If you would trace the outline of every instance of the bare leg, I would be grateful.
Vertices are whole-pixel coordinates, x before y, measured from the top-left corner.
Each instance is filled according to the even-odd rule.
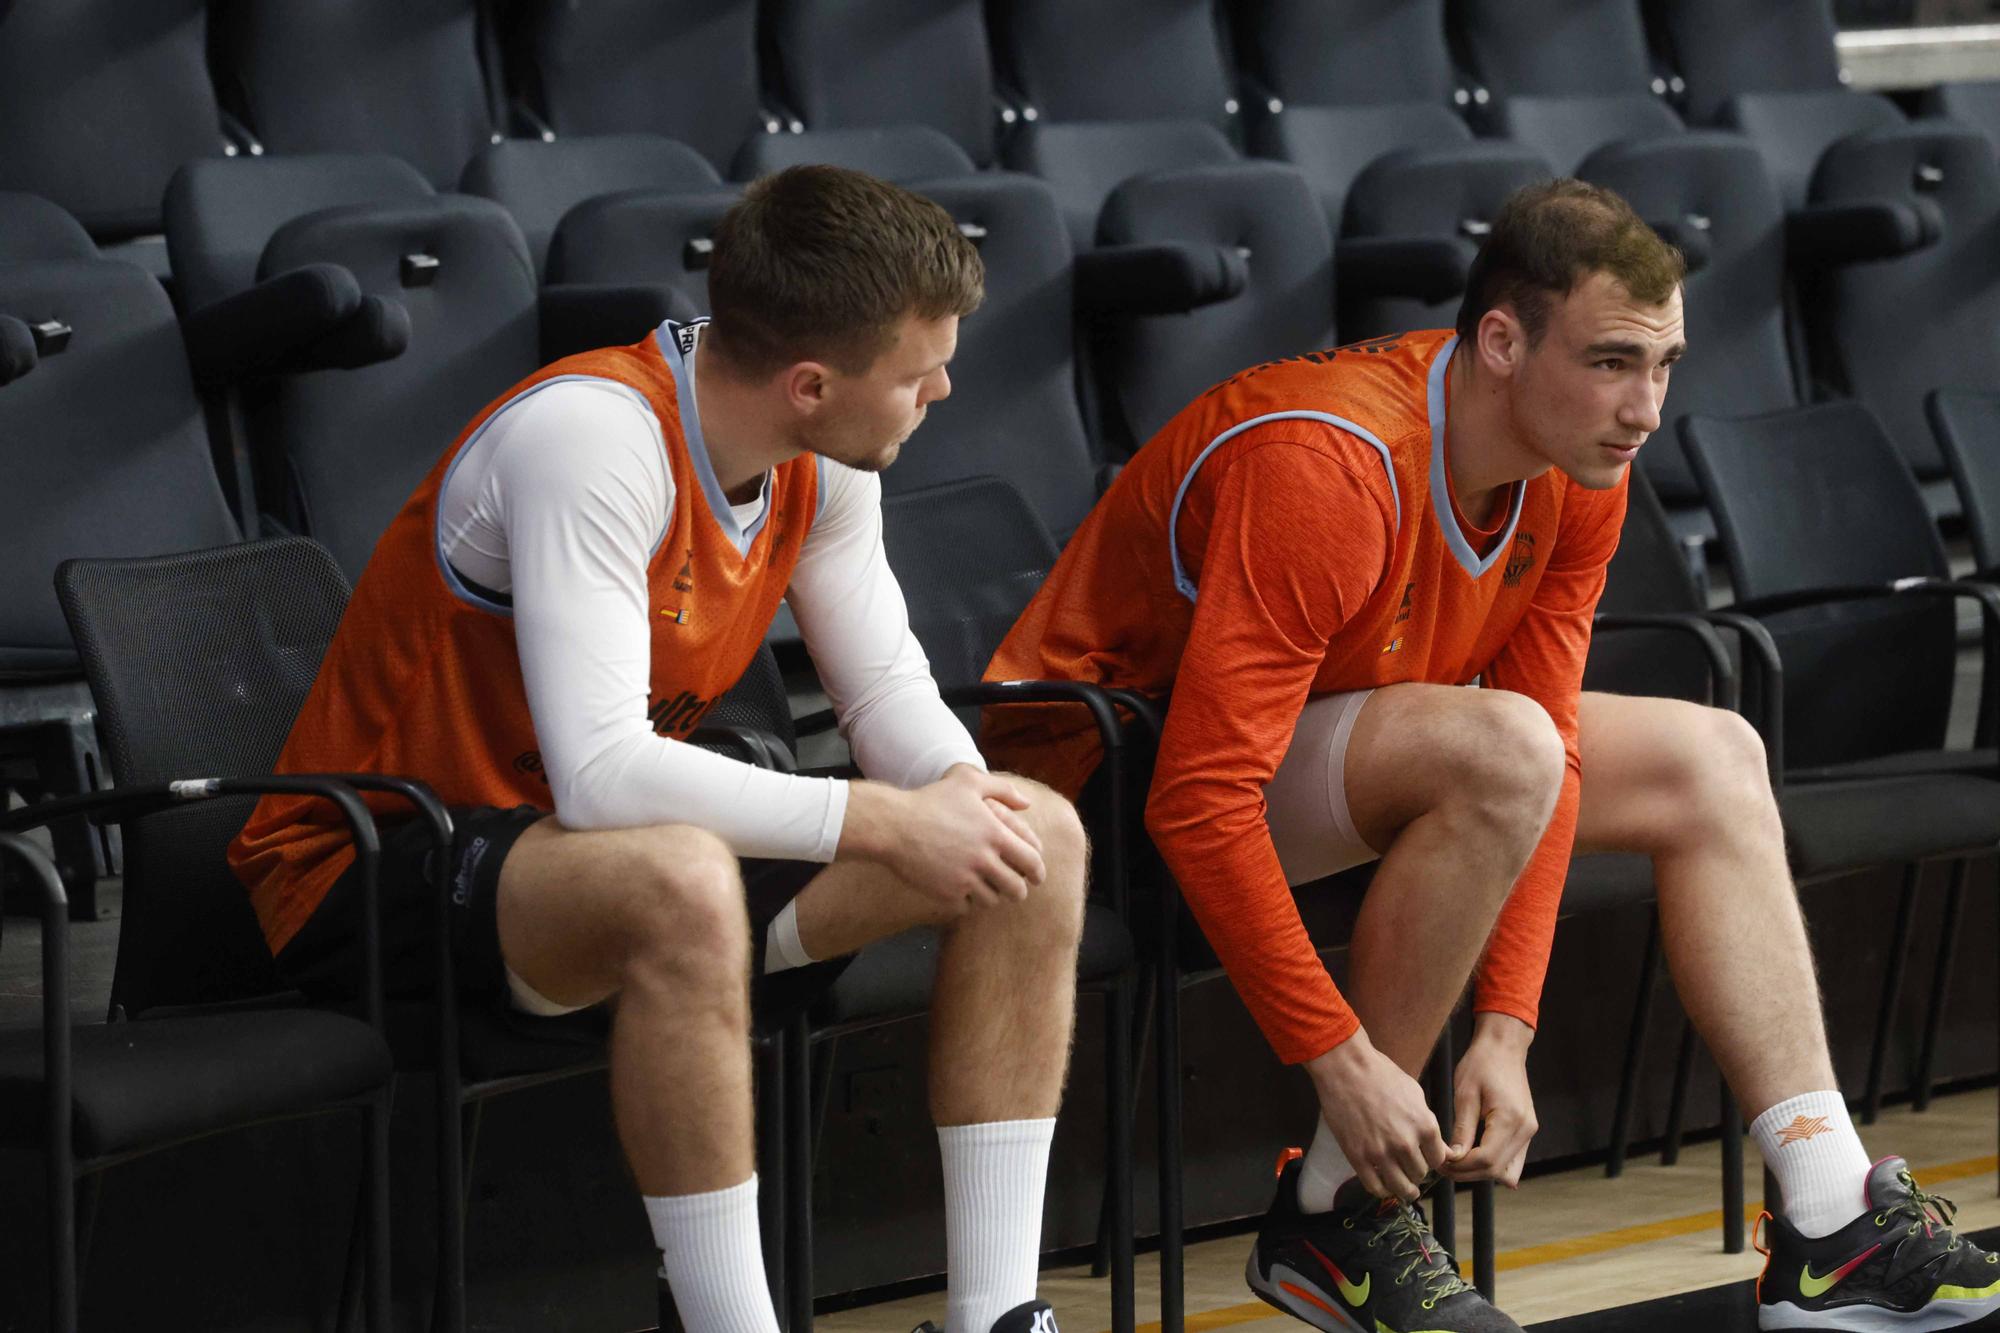
[[[1048,876],[1022,902],[944,913],[928,898],[877,865],[838,862],[813,880],[797,900],[801,942],[816,959],[850,952],[875,939],[918,925],[935,926],[942,937],[932,1008],[931,1109],[940,1126],[1054,1116],[1060,1100],[1073,1018],[1077,943],[1080,936],[1088,856],[1085,835],[1072,807],[1056,793],[1027,779],[1014,779],[1032,798],[1025,817],[1041,839]]]
[[[497,919],[503,956],[524,982],[558,1004],[585,1004],[620,995],[611,1046],[613,1107],[620,1137],[643,1195],[687,1195],[727,1188],[749,1179],[754,1167],[749,1037],[749,931],[736,859],[718,838],[685,825],[602,832],[567,832],[549,818],[522,835],[501,869]]]
[[[1580,705],[1579,741],[1584,773],[1577,840],[1578,850],[1646,852],[1654,860],[1663,946],[1680,998],[1750,1120],[1789,1096],[1837,1087],[1828,1052],[1812,955],[1785,856],[1783,832],[1759,737],[1734,713],[1675,700],[1584,694]]]
[[[1406,683],[1378,690],[1366,701],[1346,749],[1345,787],[1355,828],[1371,847],[1387,848],[1367,894],[1353,937],[1347,995],[1375,1047],[1413,1076],[1421,1071],[1489,936],[1501,907],[1540,838],[1559,791],[1564,765],[1563,745],[1544,709],[1522,696],[1499,691]]]

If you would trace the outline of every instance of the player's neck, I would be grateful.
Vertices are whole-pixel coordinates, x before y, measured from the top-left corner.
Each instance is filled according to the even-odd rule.
[[[1452,365],[1448,369],[1448,401],[1446,431],[1447,478],[1460,513],[1471,523],[1484,527],[1515,483],[1540,475],[1551,465],[1528,448],[1515,423],[1506,385],[1481,372],[1472,350],[1462,344],[1454,349]]]
[[[775,467],[797,456],[802,450],[792,443],[784,423],[771,411],[769,386],[747,382],[716,363],[716,356],[699,342],[691,356],[697,413],[712,469],[722,490],[731,503],[742,504],[756,498],[764,476]]]

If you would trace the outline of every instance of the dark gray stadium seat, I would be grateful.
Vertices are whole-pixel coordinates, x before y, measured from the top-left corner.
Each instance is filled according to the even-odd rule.
[[[1356,179],[1346,199],[1343,224],[1334,242],[1339,282],[1338,325],[1342,341],[1380,337],[1417,329],[1445,327],[1454,324],[1467,272],[1482,240],[1507,197],[1524,186],[1550,178],[1550,168],[1536,153],[1511,143],[1483,141],[1451,147],[1400,150],[1379,159]],[[1412,241],[1430,241],[1452,259],[1448,267],[1440,267],[1429,254],[1421,272],[1407,272],[1398,251]]]
[[[523,8],[515,47],[519,82],[529,86],[529,108],[559,136],[641,133],[665,136],[697,148],[718,171],[726,171],[746,138],[780,129],[779,122],[762,105],[758,67],[757,0],[543,0],[530,0]]]
[[[796,165],[831,165],[864,171],[891,182],[906,183],[974,173],[978,168],[957,143],[929,125],[903,124],[893,126],[811,130],[800,133],[756,136],[745,142],[735,160],[731,175],[745,182]]]
[[[1257,0],[1237,8],[1238,44],[1245,62],[1247,135],[1252,152],[1291,163],[1302,171],[1321,198],[1332,229],[1340,232],[1348,187],[1371,162],[1397,149],[1458,146],[1471,138],[1470,127],[1449,107],[1471,101],[1451,66],[1444,30],[1443,0],[1369,0],[1332,6],[1319,0]]]
[[[1815,166],[1828,147],[1844,137],[1895,124],[1904,117],[1885,96],[1846,90],[1834,44],[1835,27],[1828,0],[1786,0],[1782,3],[1743,4],[1725,0],[1674,0],[1656,6],[1656,23],[1684,80],[1689,121],[1740,129],[1761,146],[1787,206],[1803,203]]]
[[[1005,93],[1022,98],[1021,122],[1002,149],[1003,163],[1046,179],[1055,190],[1077,247],[1091,246],[1103,203],[1118,183],[1141,173],[1229,162],[1237,156],[1233,140],[1240,109],[1223,53],[1212,0],[1131,0],[1078,6],[1065,0],[1012,0],[992,11],[996,57]]]
[[[1065,0],[1009,0],[990,9],[1001,79],[1041,121],[1196,119],[1224,129],[1236,123],[1240,108],[1231,72],[1224,58],[1214,0],[1095,0],[1087,5]]]
[[[1691,131],[1678,136],[1610,145],[1589,157],[1577,174],[1617,192],[1650,222],[1675,224],[1700,236],[1705,262],[1687,278],[1685,312],[1689,351],[1672,369],[1661,430],[1639,455],[1640,464],[1665,505],[1678,535],[1705,537],[1713,532],[1698,485],[1676,441],[1675,422],[1688,413],[1723,416],[1759,414],[1800,402],[1786,323],[1787,248],[1785,212],[1759,151],[1743,137],[1714,131]]]
[[[237,532],[219,486],[182,339],[167,295],[156,280],[138,267],[104,259],[78,221],[35,195],[0,193],[0,317],[27,338],[32,368],[0,391],[0,522],[8,557],[0,566],[0,782],[33,793],[75,794],[92,788],[101,772],[92,707],[51,583],[57,563],[72,556],[148,554],[236,540]],[[95,919],[97,871],[112,869],[112,848],[79,820],[59,825],[54,846],[75,914]]]
[[[926,126],[951,139],[978,168],[994,163],[1000,109],[995,94],[985,18],[980,0],[777,0],[767,8],[768,37],[787,107],[799,116],[807,132],[912,125]]]
[[[678,295],[677,318],[690,318],[708,313],[707,258],[714,229],[723,214],[741,198],[741,187],[719,184],[703,190],[634,190],[599,196],[578,205],[560,222],[550,246],[547,276],[550,283],[590,286],[638,283],[663,285]]]
[[[207,6],[200,0],[163,0],[145,5],[145,21],[136,21],[132,6],[115,0],[22,0],[0,9],[0,189],[41,195],[70,213],[98,240],[111,240],[160,230],[160,197],[172,172],[184,161],[225,151],[221,115],[204,63]]]
[[[1944,82],[1927,91],[1920,101],[1926,115],[1954,120],[1977,128],[1992,142],[2000,146],[2000,80]]]
[[[1105,205],[1099,236],[1107,244],[1190,242],[1245,250],[1249,285],[1238,298],[1187,314],[1109,321],[1100,340],[1107,389],[1130,447],[1141,445],[1201,390],[1248,366],[1327,347],[1334,343],[1334,249],[1322,210],[1301,174],[1279,163],[1248,162],[1133,177],[1118,188]]]
[[[1931,121],[1881,130],[1834,144],[1820,163],[1811,191],[1814,202],[1835,205],[1886,199],[1913,208],[1942,238],[1899,258],[1833,269],[1808,289],[1808,327],[1814,337],[1815,371],[1832,388],[1851,393],[1869,405],[1913,468],[1937,511],[1954,512],[1957,499],[1924,414],[1924,396],[1933,388],[2000,389],[2000,252],[1991,239],[2000,210],[2000,165],[1984,136],[1966,127]]]
[[[1653,65],[1637,0],[1452,0],[1456,35],[1472,76],[1493,98],[1486,117],[1493,130],[1540,153],[1557,172],[1570,173],[1594,149],[1616,140],[1678,133],[1682,122],[1663,99],[1671,85]]]
[[[407,160],[439,189],[454,189],[469,158],[500,135],[501,115],[481,57],[487,19],[482,0],[218,0],[211,8],[217,87],[265,148],[273,153],[386,152]]]
[[[1966,525],[1980,577],[1992,581],[2000,577],[2000,392],[1940,388],[1926,398],[1927,413],[1961,498]]]
[[[720,178],[707,159],[688,145],[651,134],[633,133],[564,137],[553,140],[510,139],[483,149],[468,164],[459,187],[466,193],[489,198],[506,208],[523,231],[539,274],[546,271],[550,243],[560,222],[575,206],[600,195],[639,189],[707,189],[720,185]]]

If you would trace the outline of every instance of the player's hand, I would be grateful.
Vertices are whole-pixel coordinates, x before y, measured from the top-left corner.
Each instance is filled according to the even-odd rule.
[[[1307,1064],[1318,1091],[1322,1115],[1363,1187],[1379,1198],[1415,1202],[1429,1173],[1443,1168],[1453,1155],[1417,1081],[1372,1046],[1364,1031]]]
[[[1020,784],[967,765],[956,765],[935,783],[906,793],[874,783],[852,783],[841,850],[883,863],[906,882],[953,911],[1024,899],[1031,888],[1042,884],[1046,872],[1040,840],[1021,815],[1030,805]]]
[[[1445,1176],[1459,1183],[1490,1179],[1517,1189],[1530,1143],[1538,1129],[1526,1068],[1526,1055],[1534,1030],[1511,1016],[1488,1012],[1476,1015],[1473,1038],[1457,1067],[1454,1082],[1455,1102],[1452,1144],[1465,1152],[1442,1171]]]

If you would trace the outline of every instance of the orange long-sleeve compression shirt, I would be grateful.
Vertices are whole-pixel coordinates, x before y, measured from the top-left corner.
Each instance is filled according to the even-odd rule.
[[[1592,616],[1624,515],[1625,487],[1593,493],[1554,471],[1515,485],[1488,533],[1459,516],[1446,479],[1446,371],[1455,339],[1438,330],[1257,366],[1206,392],[1138,452],[1086,521],[993,659],[988,678],[1070,678],[1171,698],[1146,813],[1148,827],[1228,973],[1280,1058],[1292,1063],[1320,1056],[1359,1027],[1302,926],[1266,826],[1263,790],[1286,752],[1302,707],[1310,697],[1405,682],[1481,683],[1532,697],[1551,715],[1568,753],[1562,792],[1544,837],[1502,911],[1478,974],[1476,1007],[1534,1023],[1578,812],[1577,702]],[[990,757],[1076,795],[1100,758],[1094,733],[1073,705],[989,709],[984,740]]]

